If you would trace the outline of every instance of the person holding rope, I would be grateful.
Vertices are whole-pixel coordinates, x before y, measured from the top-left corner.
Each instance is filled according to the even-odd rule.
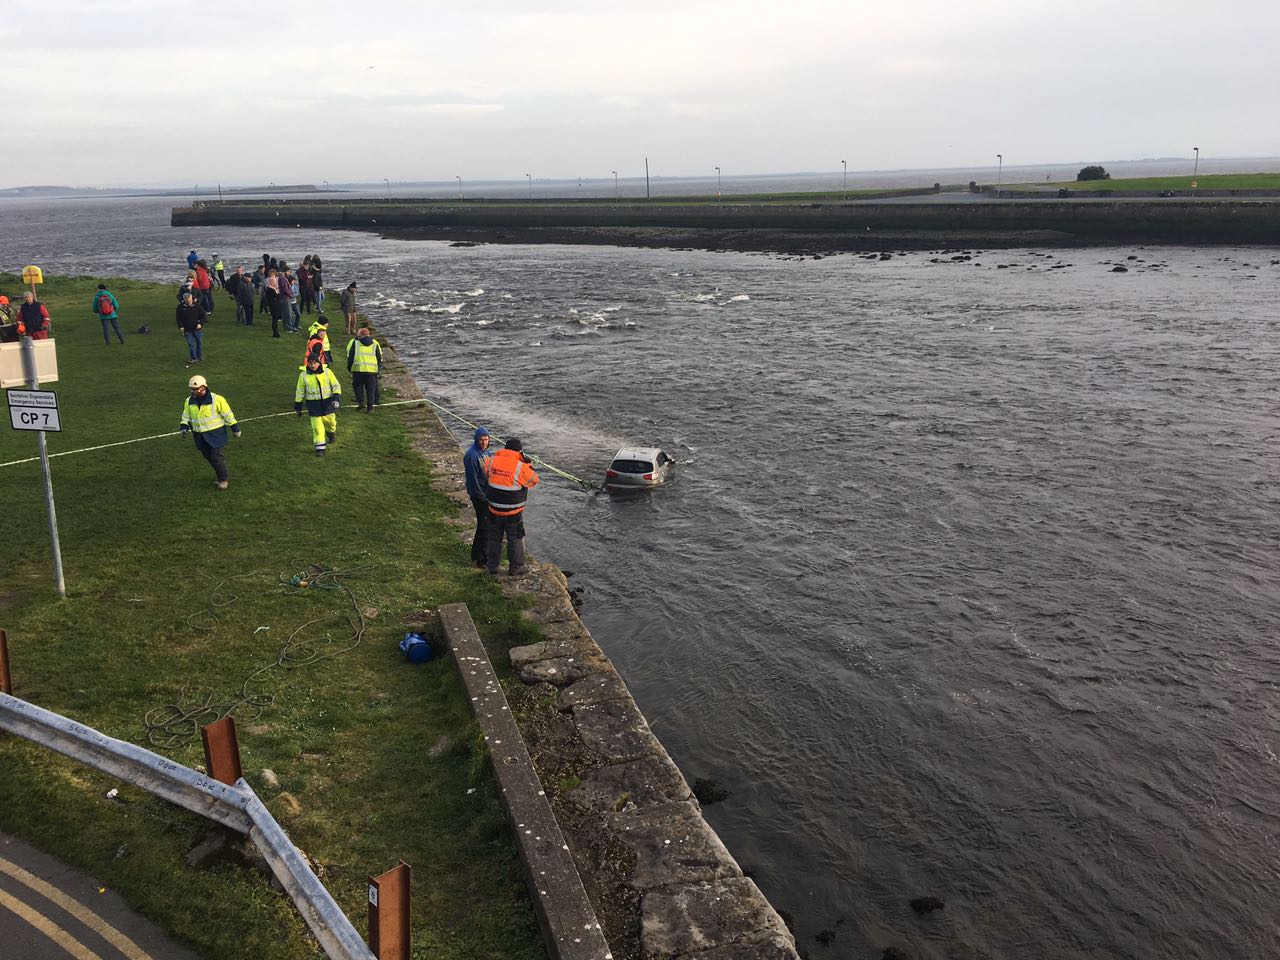
[[[203,376],[195,375],[188,382],[190,393],[182,408],[180,430],[182,437],[193,434],[196,447],[214,469],[216,478],[215,486],[219,490],[226,490],[229,485],[224,449],[228,442],[227,427],[237,439],[241,437],[241,430],[226,399],[209,391],[207,381]]]
[[[509,576],[519,576],[525,572],[525,558],[523,512],[529,489],[537,485],[540,478],[530,465],[531,461],[523,452],[522,441],[517,437],[510,437],[503,448],[484,462],[485,486],[484,491],[490,515],[486,541],[486,574],[497,577],[501,558],[502,541],[505,537],[508,546]]]

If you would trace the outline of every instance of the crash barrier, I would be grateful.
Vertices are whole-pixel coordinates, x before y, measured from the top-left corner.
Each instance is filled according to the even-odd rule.
[[[203,730],[211,775],[199,773],[134,744],[124,742],[8,694],[0,692],[0,728],[144,790],[249,837],[262,854],[330,960],[374,960],[375,956],[250,786],[239,775],[239,751],[235,745],[234,722],[228,717]],[[403,919],[383,917],[380,924],[407,930],[407,893],[389,900],[384,909],[406,910]],[[400,960],[409,956],[407,939],[395,942],[395,950],[375,955],[381,960]],[[233,784],[217,779],[231,769],[236,775]],[[371,926],[376,916],[371,902]]]

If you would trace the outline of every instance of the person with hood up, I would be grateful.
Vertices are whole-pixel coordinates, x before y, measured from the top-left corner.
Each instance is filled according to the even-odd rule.
[[[211,392],[204,377],[196,374],[188,380],[190,395],[184,402],[181,415],[180,432],[183,437],[192,433],[196,447],[214,469],[216,478],[215,487],[220,490],[228,489],[229,482],[224,449],[228,442],[227,429],[239,440],[241,430],[226,399]]]
[[[192,248],[186,258],[187,265],[189,270],[194,270],[197,262],[200,258],[196,250]]]
[[[324,366],[318,357],[311,356],[300,370],[295,393],[295,412],[301,417],[305,409],[310,416],[313,440],[316,457],[326,454],[327,444],[336,441],[336,412],[340,405],[341,385],[331,370]]]
[[[118,313],[119,305],[117,299],[107,290],[106,285],[99,283],[94,297],[92,306],[93,312],[101,319],[104,344],[109,347],[108,322],[114,330],[120,344],[124,344],[124,339],[118,324]]]
[[[482,426],[474,430],[473,443],[463,455],[466,489],[476,515],[476,528],[471,549],[471,560],[477,568],[486,568],[489,515],[488,503],[485,497],[486,467],[489,456],[490,433]]]
[[[375,403],[380,402],[379,391],[379,378],[383,359],[380,344],[371,334],[368,328],[361,327],[356,338],[348,343],[346,367],[352,376],[356,407],[364,409],[366,413],[371,412]]]
[[[523,452],[522,441],[517,437],[510,437],[503,448],[484,462],[484,470],[486,481],[484,491],[490,514],[486,539],[486,573],[492,577],[498,574],[503,538],[507,541],[510,576],[519,576],[525,572],[524,560],[525,556],[523,514],[528,490],[538,484],[540,478],[530,465],[530,460]]]

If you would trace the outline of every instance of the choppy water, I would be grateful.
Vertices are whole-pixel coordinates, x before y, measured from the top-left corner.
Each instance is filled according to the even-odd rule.
[[[35,261],[50,270],[172,279],[191,245],[249,263],[262,252],[322,254],[332,288],[358,278],[366,307],[432,396],[568,471],[595,477],[623,442],[661,444],[682,462],[676,482],[651,496],[595,497],[550,480],[532,496],[529,545],[588,589],[584,620],[624,674],[658,734],[689,776],[714,777],[731,795],[706,815],[776,905],[795,916],[799,944],[813,957],[867,957],[895,944],[920,957],[1205,958],[1280,956],[1277,825],[1280,821],[1280,672],[1275,639],[1280,613],[1280,330],[1274,307],[1280,265],[1271,250],[1166,248],[979,252],[969,261],[929,262],[938,254],[808,259],[601,247],[451,247],[321,231],[168,230],[164,202],[5,207],[0,269]],[[927,893],[946,898],[944,912],[918,919],[906,901]]]

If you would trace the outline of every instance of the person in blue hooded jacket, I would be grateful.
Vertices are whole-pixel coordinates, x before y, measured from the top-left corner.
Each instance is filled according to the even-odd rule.
[[[487,452],[491,436],[485,427],[478,427],[474,433],[473,443],[464,454],[464,468],[467,492],[476,514],[476,529],[471,550],[471,558],[474,565],[480,568],[486,568],[486,552],[487,530],[490,517],[485,492],[486,480],[484,461],[491,455]]]
[[[121,345],[125,342],[119,326],[118,317],[119,304],[117,299],[107,288],[105,284],[99,283],[95,292],[92,305],[92,311],[101,319],[104,342],[109,347],[108,324],[112,327]]]

